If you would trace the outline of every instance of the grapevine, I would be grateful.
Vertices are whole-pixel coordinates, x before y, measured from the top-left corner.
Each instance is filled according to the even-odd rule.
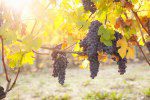
[[[17,4],[14,8],[8,5],[7,4],[6,0],[1,0],[0,5],[0,29],[1,51],[1,58],[7,84],[5,89],[0,85],[0,99],[4,99],[9,91],[13,89],[16,83],[22,67],[27,64],[31,65],[34,64],[34,60],[36,59],[36,55],[45,55],[49,56],[49,53],[42,53],[44,49],[51,51],[51,57],[53,61],[53,72],[51,73],[54,78],[58,78],[58,82],[62,85],[65,83],[66,71],[68,64],[68,58],[67,54],[75,54],[78,56],[86,57],[89,62],[90,76],[93,80],[98,74],[99,70],[101,61],[99,58],[101,55],[105,55],[109,56],[112,60],[116,62],[118,66],[118,72],[122,75],[126,72],[127,64],[128,59],[134,59],[134,47],[138,47],[143,56],[150,66],[150,61],[148,57],[150,52],[150,19],[149,0],[58,0],[38,1],[34,0],[31,4],[27,6],[23,3],[19,1],[19,8],[17,11]],[[11,71],[11,69],[17,69],[17,72],[13,81],[8,69],[7,65]],[[148,56],[142,47],[142,46],[146,46],[148,51]],[[28,11],[30,19],[25,16],[26,12]],[[74,45],[78,45],[77,48],[73,47]],[[54,48],[53,45],[57,45]]]

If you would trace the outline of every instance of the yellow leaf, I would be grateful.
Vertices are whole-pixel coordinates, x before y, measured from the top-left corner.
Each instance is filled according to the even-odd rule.
[[[127,59],[134,59],[134,57],[135,51],[133,47],[128,47]]]
[[[128,46],[127,42],[125,38],[123,38],[117,41],[117,47],[121,47],[119,46],[123,47],[127,47]]]
[[[126,51],[127,49],[123,47],[121,47],[118,51],[118,52],[123,59],[126,55]]]
[[[128,46],[128,44],[125,38],[123,38],[117,41],[117,47],[121,47],[120,48],[118,51],[118,52],[123,59],[126,55],[126,53]]]
[[[117,45],[117,47],[121,47],[120,48],[118,51],[118,52],[123,59],[125,56],[129,59],[129,58],[134,59],[134,48],[128,45],[128,44],[125,38],[121,38],[123,39],[118,40]],[[128,52],[127,53],[127,51],[128,51]]]
[[[90,62],[86,59],[85,59],[80,66],[81,69],[89,68],[90,64],[89,66]]]

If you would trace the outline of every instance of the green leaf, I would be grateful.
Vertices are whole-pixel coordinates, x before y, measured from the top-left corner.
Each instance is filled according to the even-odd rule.
[[[101,34],[106,33],[106,28],[105,30],[104,26],[100,26],[99,30],[98,31],[98,35],[103,35]]]
[[[107,46],[112,46],[112,41],[110,40],[105,40],[105,39],[101,37],[100,40],[102,42]]]
[[[7,27],[9,27],[9,24],[5,24],[1,26],[0,29],[0,34],[4,39],[4,43],[9,44],[13,41],[15,41],[17,39],[16,32],[17,31],[14,31]]]
[[[106,32],[102,34],[102,37],[106,40],[110,40],[110,34],[107,30]]]

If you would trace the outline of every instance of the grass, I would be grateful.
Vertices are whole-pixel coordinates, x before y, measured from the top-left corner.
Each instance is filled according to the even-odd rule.
[[[109,92],[93,92],[89,93],[82,99],[87,100],[122,100],[122,94],[118,94],[115,92],[107,93]]]
[[[128,100],[138,100],[143,97],[149,98],[150,96],[150,89],[149,85],[150,81],[150,71],[145,64],[129,64],[127,68],[127,73],[121,76],[117,71],[117,67],[111,66],[100,67],[99,73],[95,79],[90,79],[90,74],[89,70],[84,70],[75,68],[75,69],[68,68],[66,72],[66,77],[64,86],[61,86],[58,82],[57,78],[53,78],[51,75],[52,72],[49,72],[49,70],[46,70],[41,72],[26,74],[20,74],[18,81],[17,79],[17,84],[12,91],[11,90],[7,96],[6,100],[119,100],[123,99]],[[6,85],[5,77],[0,77],[0,85],[5,87]],[[101,91],[102,92],[97,92],[97,91]]]
[[[146,89],[143,91],[143,92],[146,97],[150,97],[150,88]]]
[[[68,95],[66,94],[62,96],[53,95],[47,96],[42,98],[42,100],[70,100],[72,98]]]

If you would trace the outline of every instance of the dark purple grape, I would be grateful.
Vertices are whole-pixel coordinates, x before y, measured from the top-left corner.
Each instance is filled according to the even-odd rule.
[[[85,11],[90,11],[91,13],[95,13],[95,12],[97,9],[94,3],[92,2],[90,1],[92,0],[82,0],[82,1],[84,8]]]
[[[145,43],[147,44],[146,45],[150,53],[150,41]]]
[[[113,60],[117,62],[119,70],[117,71],[121,74],[124,74],[126,71],[126,67],[127,59],[125,58],[122,59],[119,53],[118,54],[118,49],[119,51],[120,47],[117,47],[117,42],[118,40],[123,38],[122,34],[121,34],[118,32],[116,30],[114,34],[115,38],[116,39],[112,40],[112,46],[108,46],[101,42],[100,39],[100,35],[99,37],[98,32],[99,28],[102,24],[98,21],[97,20],[92,22],[89,28],[89,31],[84,39],[80,42],[80,46],[83,47],[83,50],[88,57],[88,59],[90,63],[90,69],[91,75],[90,75],[93,80],[97,75],[99,68],[99,64],[100,64],[98,60],[98,52],[104,51],[103,52],[111,55],[115,55],[118,59],[111,58],[113,59]]]
[[[4,89],[1,85],[0,87],[0,91],[4,91]]]
[[[86,37],[80,42],[80,46],[83,47],[83,51],[87,53],[86,54],[88,57],[88,59],[90,63],[90,69],[91,75],[90,75],[93,80],[97,75],[99,67],[98,54],[98,49],[99,49],[101,48],[99,44],[100,40],[99,42],[100,36],[99,38],[98,33],[99,27],[102,25],[99,21],[95,20],[97,21],[93,21],[90,26],[89,28],[89,32],[88,32]]]
[[[121,75],[125,73],[126,71],[126,69],[127,65],[126,67],[127,59],[125,58],[121,59],[120,58],[118,62],[117,62],[119,69],[118,71]]]
[[[6,93],[4,92],[4,88],[0,86],[0,100],[5,98],[6,97]]]
[[[52,76],[57,77],[58,77],[58,80],[61,85],[63,85],[65,80],[65,76],[66,72],[65,72],[67,67],[68,61],[66,55],[66,53],[55,51],[56,50],[61,49],[61,46],[63,45],[59,45],[55,47],[53,53],[52,51],[52,55],[51,55],[53,59],[51,60],[54,60],[53,67],[53,72]]]

